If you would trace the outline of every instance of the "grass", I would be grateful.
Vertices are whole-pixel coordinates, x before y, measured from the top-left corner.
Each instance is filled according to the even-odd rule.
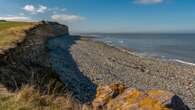
[[[23,41],[25,37],[25,30],[27,30],[35,26],[35,23],[25,22],[21,22],[5,21],[0,21],[0,54],[1,54],[5,51],[11,48],[13,48],[19,43]]]
[[[36,90],[35,90],[33,86],[26,86],[17,92],[18,93],[7,95],[0,95],[0,110],[81,110],[81,106],[76,101],[72,99],[70,94],[62,95],[64,96],[46,95],[42,95],[40,91]]]
[[[22,22],[8,21],[0,21],[0,31],[1,31],[11,28],[16,27],[25,26],[33,23],[27,22]]]
[[[48,69],[49,70],[44,73],[48,73],[47,74],[43,76],[41,75],[37,75],[29,79],[29,83],[25,84],[23,84],[23,86],[19,88],[15,91],[11,92],[0,88],[0,106],[0,110],[83,110],[82,105],[78,102],[80,101],[75,100],[71,93],[65,88],[63,83],[58,79],[55,73]],[[91,110],[89,109],[84,109],[87,110]],[[2,86],[0,86],[0,87],[4,87]],[[3,92],[1,92],[2,89]]]
[[[23,84],[23,86],[22,87],[17,89],[16,91],[12,92],[4,90],[3,86],[1,86],[0,87],[0,110],[91,110],[89,109],[82,109],[82,105],[72,96],[71,92],[70,92],[65,88],[63,83],[58,79],[55,73],[48,69],[48,71],[44,72],[48,74],[44,75],[45,76],[40,75],[40,74],[29,79],[29,83],[27,84]],[[23,75],[21,74],[20,74],[18,75]],[[1,87],[3,88],[2,90]]]

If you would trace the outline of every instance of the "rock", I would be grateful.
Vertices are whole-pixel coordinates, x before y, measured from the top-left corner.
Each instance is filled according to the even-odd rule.
[[[184,103],[181,98],[175,95],[175,96],[172,97],[171,102],[170,104],[167,104],[167,107],[172,108],[172,110],[190,110],[188,106],[184,104]]]
[[[167,91],[159,90],[155,89],[157,90],[149,90],[147,91],[147,95],[153,99],[160,101],[160,103],[164,104],[165,102],[169,102],[171,98],[175,95],[174,93]]]
[[[106,109],[111,110],[189,110],[189,109],[183,102],[180,98],[173,93],[168,91],[160,90],[151,90],[143,91],[133,88],[127,88],[123,85],[119,84],[114,84],[110,86],[108,86],[108,85],[100,87],[97,89],[97,93],[96,97],[93,102],[93,108],[96,110]]]
[[[101,86],[97,88],[96,98],[95,99],[92,104],[95,109],[99,109],[103,107],[111,100],[120,94],[125,90],[125,86],[120,84],[114,84],[110,86],[106,85],[107,86]]]

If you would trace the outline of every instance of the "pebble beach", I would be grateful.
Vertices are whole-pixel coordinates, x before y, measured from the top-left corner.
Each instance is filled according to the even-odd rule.
[[[66,76],[69,72],[69,79],[73,74],[78,71],[92,83],[96,85],[103,85],[107,84],[118,83],[118,82],[123,83],[129,87],[141,89],[145,90],[150,89],[157,89],[168,90],[175,93],[182,98],[187,105],[191,108],[195,108],[195,67],[190,65],[186,65],[173,62],[164,61],[160,59],[154,58],[149,58],[137,55],[129,50],[122,48],[117,48],[98,41],[93,40],[92,38],[70,36],[68,37],[64,37],[54,38],[49,44],[54,61],[54,64],[58,70],[61,68],[61,76],[64,81],[67,82]],[[57,49],[58,54],[52,53],[52,48],[54,49],[59,48]],[[77,80],[77,75],[71,79]],[[89,85],[83,86],[81,87],[85,88],[90,86]],[[69,57],[65,57],[64,54],[68,54]],[[74,66],[66,66],[69,65],[73,65],[74,61]],[[61,63],[57,62],[61,60]],[[75,83],[71,85],[76,85]],[[69,45],[66,44],[69,43]]]

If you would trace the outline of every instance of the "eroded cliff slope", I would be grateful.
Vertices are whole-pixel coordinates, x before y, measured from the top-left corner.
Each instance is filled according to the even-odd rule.
[[[39,79],[41,75],[42,77],[47,76],[49,76],[47,74],[53,73],[52,69],[51,68],[51,64],[47,50],[45,47],[45,44],[49,38],[58,36],[66,34],[70,34],[68,32],[68,27],[57,23],[51,22],[41,22],[43,23],[39,23],[36,25],[31,29],[27,31],[26,30],[26,35],[23,41],[19,43],[16,47],[7,51],[5,55],[1,55],[0,62],[0,83],[7,88],[13,90],[20,88],[22,85],[32,83],[42,83],[40,79]]]

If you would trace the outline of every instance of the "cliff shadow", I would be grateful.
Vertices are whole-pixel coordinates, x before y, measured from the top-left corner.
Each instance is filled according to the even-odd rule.
[[[87,77],[80,71],[78,66],[73,57],[70,51],[71,46],[73,46],[80,38],[79,36],[75,36],[65,35],[63,36],[49,39],[47,45],[47,47],[49,51],[52,62],[53,69],[59,74],[60,78],[64,83],[66,88],[67,88],[73,93],[73,97],[74,96],[82,102],[84,102],[83,103],[92,101],[96,94],[96,85]]]

